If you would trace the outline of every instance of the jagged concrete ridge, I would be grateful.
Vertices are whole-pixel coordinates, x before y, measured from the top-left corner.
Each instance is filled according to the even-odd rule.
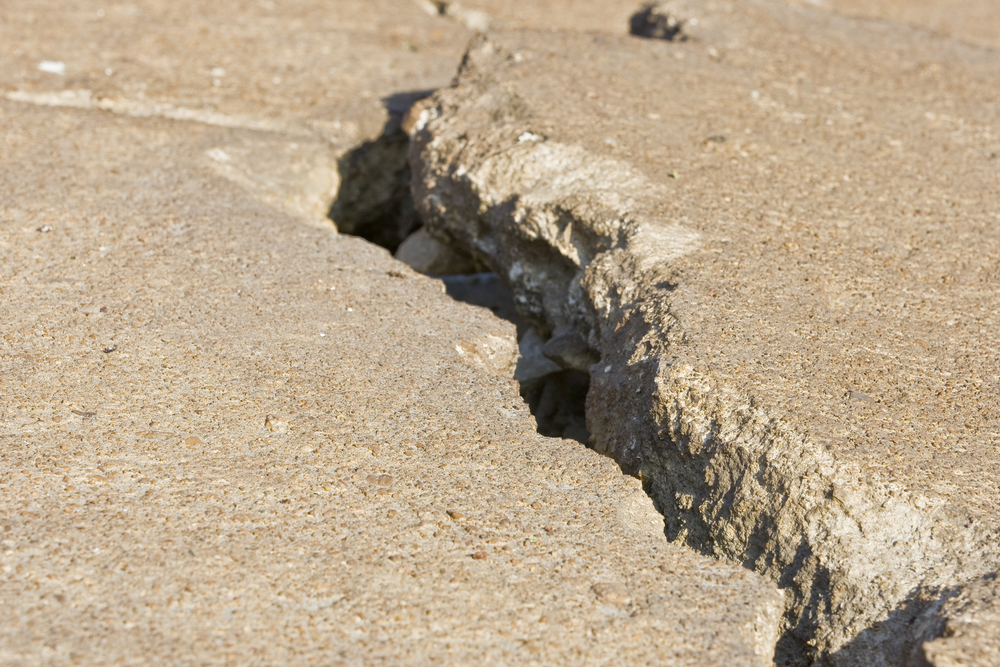
[[[643,161],[644,141],[655,135],[684,159],[702,147],[681,144],[673,135],[696,124],[685,104],[702,111],[713,94],[722,100],[740,90],[758,111],[752,120],[788,131],[805,118],[791,99],[766,100],[744,80],[756,57],[801,64],[815,57],[768,34],[817,31],[817,16],[764,3],[751,9],[714,2],[718,14],[701,21],[702,45],[645,45],[624,39],[508,31],[472,47],[453,88],[439,93],[422,111],[411,150],[416,202],[430,227],[488,262],[510,282],[525,313],[547,334],[571,324],[602,358],[593,368],[588,421],[596,446],[642,477],[668,519],[668,535],[713,554],[742,562],[776,579],[791,595],[782,656],[791,661],[800,650],[838,664],[894,664],[922,638],[908,632],[909,622],[929,610],[945,589],[981,575],[996,565],[994,501],[976,484],[960,496],[936,490],[934,480],[884,475],[821,431],[807,410],[798,414],[749,384],[717,371],[696,349],[707,344],[691,309],[708,297],[717,274],[698,275],[698,257],[713,256],[740,229],[724,222],[677,224],[685,215],[663,216],[677,170]],[[872,33],[860,22],[823,19],[832,29],[820,36],[816,50],[853,47],[862,61],[886,46],[924,50],[932,40],[948,75],[965,70],[971,80],[995,64],[990,56],[943,40],[882,27]],[[959,169],[971,193],[988,173],[977,162]],[[989,101],[963,80],[966,110],[985,111]],[[870,410],[875,399],[848,386],[843,398]],[[979,159],[989,160],[990,112],[977,117],[986,146]],[[718,44],[731,43],[731,66],[720,68]],[[633,77],[647,84],[639,98],[623,94]],[[687,82],[657,97],[647,77],[659,72],[660,89]],[[845,94],[837,100],[846,118],[858,101]],[[982,475],[990,475],[988,449],[979,448]],[[804,160],[794,148],[777,147],[775,155]],[[927,149],[944,165],[936,135]],[[680,214],[698,211],[689,194]],[[866,76],[893,76],[891,65]],[[835,83],[837,74],[821,70],[819,78]],[[678,121],[655,107],[682,111]],[[809,159],[808,168],[822,170],[821,158]],[[974,206],[966,210],[977,221],[984,213]],[[605,62],[588,57],[599,46]],[[684,163],[669,152],[660,160]]]

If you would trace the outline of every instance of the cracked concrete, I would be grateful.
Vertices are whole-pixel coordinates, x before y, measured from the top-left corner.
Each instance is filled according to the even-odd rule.
[[[471,31],[426,14],[413,2],[270,2],[206,3],[145,1],[88,7],[55,2],[8,2],[0,12],[0,87],[0,442],[0,662],[11,665],[195,664],[585,664],[768,665],[784,600],[771,581],[665,541],[662,520],[637,480],[624,476],[613,462],[569,440],[540,437],[512,379],[517,351],[513,325],[447,298],[440,283],[418,275],[374,245],[339,234],[319,217],[337,188],[335,165],[346,149],[378,136],[389,116],[392,94],[447,85]]]
[[[589,368],[588,424],[594,446],[640,477],[666,517],[668,537],[767,574],[790,594],[778,659],[789,664],[899,665],[920,652],[928,624],[950,592],[998,569],[996,358],[990,340],[996,337],[996,204],[998,137],[995,52],[892,24],[853,20],[776,3],[674,3],[698,28],[684,43],[562,31],[507,30],[479,40],[470,50],[453,85],[416,109],[411,157],[415,201],[431,231],[493,266],[509,282],[524,313],[545,336],[572,330],[601,360]]]
[[[439,282],[417,275],[376,246],[309,225],[262,202],[219,174],[203,158],[210,147],[254,141],[248,131],[1,102],[0,117],[8,135],[2,153],[0,356],[1,440],[0,658],[6,664],[314,664],[524,663],[601,664],[671,660],[676,664],[761,665],[769,662],[782,603],[776,588],[755,575],[666,543],[660,517],[640,487],[610,461],[572,442],[541,437],[511,378],[517,351],[513,325],[445,297]]]

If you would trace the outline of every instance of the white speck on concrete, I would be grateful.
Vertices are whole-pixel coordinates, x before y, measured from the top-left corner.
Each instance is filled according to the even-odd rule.
[[[66,70],[64,62],[58,61],[41,61],[38,66],[39,71],[60,75],[64,75]]]

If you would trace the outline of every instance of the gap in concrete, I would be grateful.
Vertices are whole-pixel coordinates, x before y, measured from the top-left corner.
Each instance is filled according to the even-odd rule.
[[[328,215],[342,233],[361,237],[386,249],[418,271],[442,281],[446,294],[457,301],[491,310],[497,316],[516,325],[521,357],[514,375],[520,384],[520,392],[536,420],[539,433],[548,437],[564,437],[589,445],[590,436],[586,426],[585,405],[591,379],[587,373],[563,367],[545,355],[542,349],[546,342],[517,310],[513,295],[497,274],[475,259],[462,255],[429,236],[423,228],[410,193],[410,170],[407,160],[409,138],[404,128],[406,113],[414,103],[430,95],[432,91],[413,91],[393,95],[383,100],[389,117],[380,136],[347,152],[338,162],[341,184]]]
[[[562,366],[543,351],[547,343],[555,343],[559,337],[543,337],[517,310],[514,296],[498,275],[488,267],[431,237],[417,215],[410,189],[410,169],[407,159],[409,136],[405,130],[407,112],[412,104],[429,95],[427,91],[394,95],[385,101],[390,117],[381,136],[350,151],[340,160],[341,186],[329,216],[343,233],[360,236],[389,250],[416,270],[442,281],[446,293],[457,301],[488,309],[515,325],[521,354],[514,376],[520,384],[520,393],[535,417],[539,434],[574,439],[590,447],[590,435],[586,425],[586,399],[590,386],[589,373]],[[786,632],[779,642],[774,664],[789,667],[812,664],[815,652],[792,632]]]

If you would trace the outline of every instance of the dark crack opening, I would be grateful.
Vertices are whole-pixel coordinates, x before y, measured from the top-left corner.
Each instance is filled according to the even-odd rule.
[[[585,405],[590,383],[589,374],[566,367],[565,351],[555,337],[542,337],[518,310],[513,294],[490,267],[437,239],[424,228],[414,205],[410,188],[410,170],[407,160],[409,137],[403,127],[406,114],[415,103],[429,96],[432,91],[412,91],[393,95],[383,100],[389,117],[380,136],[349,151],[338,161],[341,183],[328,215],[341,233],[358,236],[387,249],[418,272],[441,280],[448,295],[457,301],[491,310],[495,315],[515,324],[521,355],[515,374],[522,396],[536,420],[539,433],[549,437],[564,437],[589,445],[590,437],[586,424]]]
[[[328,215],[336,224],[341,233],[358,236],[395,252],[401,243],[421,225],[409,189],[410,171],[406,155],[409,140],[402,128],[402,120],[407,110],[416,102],[430,95],[432,91],[415,91],[391,96],[383,100],[389,117],[380,136],[349,151],[337,162],[342,182]]]

